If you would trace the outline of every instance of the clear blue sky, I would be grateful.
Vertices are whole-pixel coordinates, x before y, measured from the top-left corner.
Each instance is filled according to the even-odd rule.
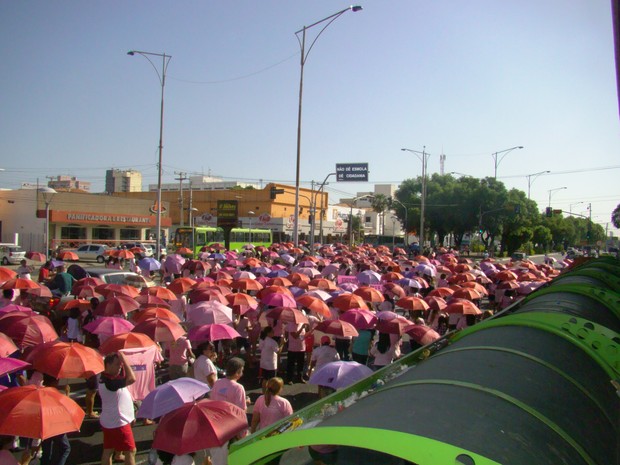
[[[550,189],[568,187],[553,194],[553,207],[585,214],[590,202],[594,221],[605,225],[620,199],[620,129],[615,78],[610,1],[606,0],[479,0],[459,1],[365,0],[362,12],[344,14],[321,35],[309,56],[305,69],[302,142],[302,187],[321,180],[341,162],[368,162],[372,183],[397,183],[421,173],[421,163],[414,155],[399,151],[401,147],[430,151],[429,172],[439,172],[439,154],[446,154],[445,170],[486,177],[493,174],[492,153],[520,144],[526,148],[509,153],[499,165],[498,177],[510,187],[527,190],[527,174],[551,170],[532,184],[531,196],[544,210]],[[165,104],[163,181],[172,181],[175,172],[208,173],[228,179],[275,181],[294,184],[299,75],[299,47],[293,32],[349,6],[332,0],[147,1],[32,1],[0,2],[0,168],[0,187],[15,188],[46,176],[71,175],[93,183],[93,192],[103,191],[106,168],[133,168],[142,171],[145,184],[156,183],[160,85],[154,70],[143,57],[125,55],[131,49],[170,54]],[[331,201],[373,188],[365,184],[331,182],[329,188]]]

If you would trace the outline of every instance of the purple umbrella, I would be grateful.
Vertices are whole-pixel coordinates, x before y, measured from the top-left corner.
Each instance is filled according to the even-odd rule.
[[[171,254],[166,257],[165,262],[165,267],[167,271],[177,274],[181,274],[181,270],[182,266],[185,262],[185,258],[180,255],[176,254]]]
[[[161,267],[161,263],[157,260],[154,258],[150,257],[146,257],[138,261],[138,265],[140,269],[148,272],[152,271],[156,271],[160,269]]]
[[[185,377],[169,381],[157,387],[145,397],[137,413],[137,418],[147,418],[149,419],[158,418],[182,406],[186,403],[196,401],[210,390],[208,385],[193,378]]]
[[[359,286],[357,284],[350,282],[345,282],[340,285],[340,286],[343,291],[351,292],[352,293],[356,290],[357,290]]]
[[[369,367],[353,361],[334,361],[326,364],[314,372],[311,376],[308,382],[315,385],[326,386],[335,389],[344,388],[374,373]]]
[[[369,270],[365,270],[358,274],[357,277],[360,284],[364,284],[368,285],[373,284],[377,284],[381,282],[381,275],[375,271]]]
[[[349,323],[353,325],[357,330],[373,329],[375,327],[378,320],[377,316],[372,312],[368,310],[362,309],[351,309],[341,314],[340,319]]]

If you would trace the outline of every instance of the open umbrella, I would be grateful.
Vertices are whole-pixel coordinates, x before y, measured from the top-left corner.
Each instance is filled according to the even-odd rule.
[[[300,324],[309,323],[308,318],[298,309],[294,307],[277,307],[266,312],[264,317],[271,319],[278,319],[286,323],[291,323]]]
[[[136,348],[143,348],[156,345],[156,344],[150,337],[145,334],[130,332],[129,333],[119,334],[112,336],[99,346],[99,351],[104,355],[116,352],[123,349]]]
[[[447,307],[447,303],[446,302],[443,298],[435,296],[428,296],[424,298],[425,302],[429,305],[430,309],[437,311],[442,311]]]
[[[347,387],[360,380],[367,377],[373,373],[372,369],[355,361],[335,361],[326,364],[315,371],[311,376],[309,380],[309,384],[324,386],[336,389]]]
[[[431,343],[441,338],[441,335],[431,328],[427,326],[421,325],[411,325],[405,328],[405,333],[407,333],[414,341],[423,346]]]
[[[180,277],[182,278],[177,278],[170,283],[167,287],[169,290],[176,294],[183,294],[190,291],[196,283],[196,281],[192,279],[185,277]]]
[[[133,298],[137,297],[139,295],[140,291],[136,288],[132,286],[124,284],[117,284],[112,283],[108,284],[97,285],[95,289],[97,292],[107,297],[126,296]]]
[[[367,286],[363,286],[353,291],[353,293],[362,297],[365,302],[369,302],[376,303],[384,302],[385,299],[382,293],[378,290],[372,287]]]
[[[428,305],[423,299],[416,297],[412,296],[408,296],[398,300],[395,305],[406,310],[419,311],[425,311],[429,309]]]
[[[366,270],[358,273],[357,278],[360,284],[368,285],[373,284],[377,284],[381,282],[381,275],[374,271],[370,270]]]
[[[386,283],[383,285],[385,290],[386,291],[390,292],[396,296],[396,297],[401,298],[406,296],[406,292],[405,291],[399,284],[391,282],[392,283]]]
[[[214,401],[206,399],[196,402],[190,402],[162,417],[156,430],[152,448],[179,455],[186,454],[200,450],[215,447],[220,447],[248,427],[246,413],[236,405],[225,401]]]
[[[405,328],[413,324],[412,322],[400,316],[390,320],[380,320],[377,324],[377,330],[384,333],[401,335],[405,332]]]
[[[0,319],[0,332],[2,332],[12,339],[15,344],[22,350],[26,347],[38,345],[38,344],[58,339],[58,335],[49,319],[44,316],[32,313],[13,312],[3,315]]]
[[[185,329],[178,323],[165,318],[160,318],[156,317],[146,319],[137,324],[133,329],[132,332],[137,333],[142,333],[148,335],[153,340],[157,342],[174,342],[186,333]]]
[[[331,312],[329,308],[325,302],[321,299],[317,297],[312,296],[308,294],[303,294],[296,299],[297,305],[306,308],[312,312],[325,317],[331,317]]]
[[[15,358],[5,357],[0,357],[0,376],[3,376],[7,374],[22,370],[30,366],[30,363]]]
[[[33,312],[32,308],[19,305],[15,304],[10,304],[6,306],[1,308],[0,309],[0,315],[5,314],[16,312],[27,313],[33,313]]]
[[[140,292],[141,295],[149,295],[158,297],[163,300],[178,300],[174,292],[167,288],[159,286],[155,286],[153,287],[147,287],[143,288]]]
[[[47,261],[47,257],[43,253],[32,251],[28,251],[30,252],[26,252],[26,258],[27,258],[34,261],[41,262],[45,262]]]
[[[309,286],[313,286],[319,289],[326,291],[333,291],[337,289],[338,288],[334,282],[328,279],[322,278],[315,278],[317,279],[313,279],[309,282]]]
[[[352,309],[347,311],[340,315],[340,320],[344,321],[349,323],[359,330],[373,329],[375,327],[378,320],[377,316],[372,312],[368,310],[362,309]]]
[[[3,283],[7,281],[16,277],[17,273],[14,271],[12,269],[0,266],[0,283]]]
[[[152,318],[164,318],[168,319],[177,323],[182,323],[179,317],[169,309],[162,307],[148,307],[143,310],[138,310],[131,316],[135,324],[142,322],[147,319]]]
[[[95,313],[100,316],[104,316],[125,315],[130,312],[136,310],[140,307],[139,303],[129,296],[119,295],[118,296],[107,299],[99,303],[96,308]]]
[[[257,300],[252,296],[242,293],[232,293],[228,295],[227,294],[226,298],[230,306],[235,310],[235,307],[245,307],[253,309],[257,308],[259,304]]]
[[[334,307],[344,311],[353,308],[361,308],[368,309],[368,305],[364,302],[363,298],[355,294],[341,294],[334,299],[332,304]]]
[[[152,295],[144,295],[142,294],[135,297],[135,301],[139,303],[141,308],[158,307],[165,308],[169,309],[171,306],[168,302],[156,296]]]
[[[233,289],[251,291],[258,291],[263,289],[263,285],[255,279],[245,278],[240,278],[240,279],[233,281],[230,287]]]
[[[294,307],[297,305],[294,297],[290,295],[286,294],[276,293],[270,293],[262,296],[260,300],[262,304],[271,306],[276,307]]]
[[[85,413],[79,405],[69,397],[59,392],[56,388],[28,385],[8,389],[0,393],[0,434],[6,435],[40,439],[44,440],[51,437],[74,431],[78,431],[82,423]]]
[[[471,301],[478,300],[482,298],[482,294],[475,289],[466,287],[456,290],[452,296],[452,298],[457,298],[466,299]]]
[[[225,324],[209,324],[190,328],[188,335],[188,339],[193,342],[207,341],[226,340],[234,339],[242,336],[233,328]]]
[[[181,407],[186,403],[195,401],[205,395],[210,389],[207,384],[193,378],[185,377],[172,380],[158,386],[144,398],[139,408],[136,416],[139,418],[146,418],[151,419],[158,418]]]
[[[3,333],[0,333],[0,357],[7,357],[12,354],[18,350],[18,348],[12,340],[12,339]]]
[[[142,270],[147,272],[156,271],[160,269],[161,267],[161,263],[157,260],[155,258],[149,257],[145,257],[147,258],[143,258],[138,261],[138,267]]]
[[[63,378],[88,378],[96,374],[101,373],[104,369],[103,358],[99,352],[94,349],[85,346],[79,343],[71,343],[59,342],[39,352],[34,356],[33,367],[39,372],[47,374],[58,379]]]
[[[169,254],[166,258],[164,263],[166,270],[172,273],[177,274],[181,274],[182,269],[182,265],[185,263],[186,259],[178,254]]]
[[[74,252],[73,251],[65,250],[57,254],[57,258],[61,260],[70,261],[77,261],[79,260],[79,256]]]
[[[476,315],[482,313],[480,309],[474,304],[470,301],[465,299],[458,299],[458,298],[450,301],[444,311],[449,314],[464,314],[462,315],[471,314]]]
[[[134,328],[134,324],[124,318],[114,317],[100,317],[84,326],[83,328],[93,334],[100,334],[106,336],[113,336],[119,334],[129,333]]]
[[[186,310],[187,320],[196,326],[207,324],[225,324],[232,323],[233,319],[233,312],[231,308],[218,301],[204,301],[187,305]]]
[[[355,327],[352,324],[342,320],[327,320],[319,323],[314,329],[314,331],[320,331],[329,334],[345,337],[357,337],[359,334]]]
[[[0,288],[1,289],[16,289],[21,290],[37,288],[41,286],[35,282],[31,280],[17,277],[15,277],[4,282]]]

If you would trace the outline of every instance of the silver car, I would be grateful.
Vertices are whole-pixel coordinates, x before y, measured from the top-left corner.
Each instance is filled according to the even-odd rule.
[[[108,249],[108,245],[98,244],[84,244],[77,248],[75,251],[81,261],[96,261],[99,263],[104,263],[106,256],[106,252]]]
[[[12,244],[0,244],[0,261],[2,265],[19,264],[21,260],[25,259],[26,252],[19,246]]]

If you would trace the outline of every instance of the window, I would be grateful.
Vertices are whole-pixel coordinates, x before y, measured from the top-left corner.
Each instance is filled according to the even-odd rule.
[[[136,241],[141,239],[141,232],[139,229],[133,228],[127,228],[123,229],[120,229],[120,239],[123,240],[131,240]]]
[[[86,239],[86,228],[72,225],[71,225],[61,227],[61,239]]]
[[[100,227],[96,228],[92,228],[92,239],[95,240],[113,240],[114,238],[114,229],[113,229],[109,227]]]

